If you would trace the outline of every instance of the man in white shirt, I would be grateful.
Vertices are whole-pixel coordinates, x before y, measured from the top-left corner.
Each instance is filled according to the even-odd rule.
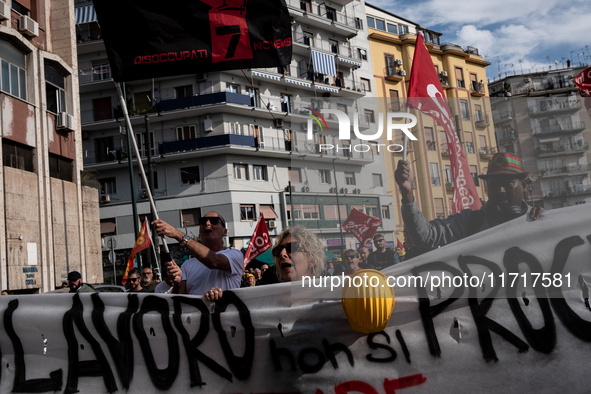
[[[170,277],[174,277],[173,294],[182,294],[203,295],[212,288],[220,288],[222,291],[240,287],[243,265],[243,254],[236,249],[223,249],[223,238],[227,233],[223,217],[216,212],[210,212],[199,219],[200,228],[199,232],[201,243],[192,239],[181,231],[161,220],[157,220],[152,223],[158,235],[165,235],[176,240],[188,249],[195,258],[188,260],[180,267],[173,261],[166,263],[167,272]]]

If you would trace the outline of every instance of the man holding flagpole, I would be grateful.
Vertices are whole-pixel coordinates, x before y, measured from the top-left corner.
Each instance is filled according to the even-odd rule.
[[[180,268],[174,261],[165,263],[167,275],[174,280],[172,293],[180,294],[206,295],[207,298],[215,300],[222,291],[240,287],[243,265],[243,257],[240,251],[233,249],[223,249],[223,237],[227,235],[224,218],[216,212],[209,212],[199,219],[199,234],[201,243],[194,240],[181,231],[162,220],[157,220],[152,223],[158,235],[176,239],[181,245],[186,247],[195,258],[187,260]]]

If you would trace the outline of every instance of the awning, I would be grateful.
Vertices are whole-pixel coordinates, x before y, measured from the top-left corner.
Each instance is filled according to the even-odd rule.
[[[116,229],[116,223],[114,222],[101,222],[100,225],[101,234],[108,234],[115,233]]]
[[[293,84],[300,86],[309,87],[307,88],[311,87],[311,82],[308,81],[296,80],[288,78],[285,78],[285,82]]]
[[[314,71],[325,75],[336,76],[336,70],[335,59],[333,55],[327,54],[312,50],[312,56]]]
[[[337,93],[339,92],[339,88],[334,88],[326,86],[322,86],[322,85],[315,84],[316,89],[322,90],[330,92]]]
[[[271,206],[265,206],[261,205],[260,208],[260,213],[264,215],[265,219],[277,219],[278,217],[274,210]]]
[[[359,62],[357,62],[347,58],[339,56],[338,59],[340,61],[346,63],[351,64],[355,66],[360,68],[363,65]]]
[[[97,21],[97,18],[94,6],[90,5],[91,6],[80,7],[75,9],[76,23],[77,24],[89,23]]]
[[[556,137],[558,138],[551,138],[543,139],[539,139],[540,144],[541,143],[558,142],[560,141],[560,138]]]
[[[324,250],[325,257],[329,260],[331,260],[337,257],[337,256],[333,254],[326,250]]]
[[[264,73],[256,71],[252,71],[252,75],[255,76],[266,78],[278,81],[280,81],[281,77]]]

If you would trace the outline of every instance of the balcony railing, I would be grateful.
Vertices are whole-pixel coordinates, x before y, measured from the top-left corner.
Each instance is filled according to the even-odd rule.
[[[496,123],[498,123],[509,120],[512,120],[513,116],[513,113],[510,111],[506,111],[493,116],[493,121]]]
[[[529,107],[529,114],[536,114],[550,112],[558,112],[570,110],[577,110],[581,109],[581,103],[578,99],[577,101],[564,102],[556,103],[549,105],[543,105],[533,106]]]
[[[173,153],[177,153],[197,150],[219,146],[232,145],[255,147],[255,137],[250,136],[227,134],[213,136],[177,141],[173,141],[163,142],[159,144],[159,153],[162,155]]]
[[[471,82],[471,91],[472,93],[481,94],[485,95],[484,87],[482,82],[472,81]]]
[[[574,196],[578,195],[591,194],[591,186],[581,185],[583,184],[579,184],[572,187],[559,189],[551,189],[553,190],[543,192],[543,198],[550,198],[563,197]]]
[[[565,175],[583,172],[588,172],[591,168],[591,164],[582,164],[584,165],[579,165],[567,166],[559,168],[551,169],[544,169],[539,171],[541,177],[556,175]]]
[[[569,133],[578,132],[584,130],[585,126],[584,122],[570,122],[568,123],[559,123],[552,125],[544,126],[540,126],[533,128],[533,135],[547,134],[564,132],[565,133]]]
[[[111,75],[110,68],[104,69],[106,68],[90,68],[92,69],[80,70],[78,75],[79,83],[82,84],[94,82],[107,81],[111,81]]]
[[[483,158],[490,158],[497,152],[497,148],[495,147],[480,147],[480,157]]]
[[[580,145],[573,144],[569,144],[550,149],[542,148],[536,148],[536,156],[538,157],[558,155],[562,154],[577,153],[583,153],[589,149],[589,143],[584,144]]]
[[[488,125],[489,123],[489,119],[488,114],[484,114],[480,111],[475,111],[473,115],[473,119],[474,119],[476,125]]]
[[[497,134],[498,143],[500,144],[504,144],[513,143],[515,140],[515,136],[512,134]]]

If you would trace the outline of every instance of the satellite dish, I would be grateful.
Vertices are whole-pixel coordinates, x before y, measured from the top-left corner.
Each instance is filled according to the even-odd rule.
[[[560,62],[557,60],[555,60],[555,63],[557,66]]]

